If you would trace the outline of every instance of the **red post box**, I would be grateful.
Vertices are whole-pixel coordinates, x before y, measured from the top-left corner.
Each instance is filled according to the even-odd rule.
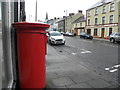
[[[46,53],[46,33],[45,29],[49,28],[49,25],[45,24],[35,23],[19,22],[11,25],[16,29],[17,35],[17,40],[18,54],[18,58],[19,74],[20,88],[44,88],[46,84],[46,61],[45,57]]]

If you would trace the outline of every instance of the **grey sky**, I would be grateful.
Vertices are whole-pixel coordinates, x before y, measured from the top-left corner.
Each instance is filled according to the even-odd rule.
[[[37,0],[38,4],[38,19],[40,20],[44,20],[46,15],[46,12],[48,12],[48,18],[50,19],[56,17],[61,17],[66,15],[67,14],[63,11],[66,10],[67,10],[68,13],[77,13],[79,9],[80,10],[83,10],[83,13],[86,14],[86,10],[92,6],[93,5],[102,0]],[[25,0],[26,2],[26,8],[27,16],[27,20],[34,20],[35,14],[35,6],[36,0]]]
[[[70,13],[77,13],[79,9],[80,10],[83,10],[83,13],[86,14],[86,10],[96,3],[100,1],[101,0],[37,0],[38,4],[38,19],[40,20],[44,20],[46,15],[46,11],[48,14],[48,18],[51,19],[55,17],[62,17],[66,15],[66,12],[63,11],[67,10],[67,15]],[[27,21],[31,20],[32,21],[36,20],[35,19],[35,10],[36,0],[25,0],[26,9]],[[0,20],[1,18],[1,9],[0,10]],[[0,6],[1,7],[1,3]]]

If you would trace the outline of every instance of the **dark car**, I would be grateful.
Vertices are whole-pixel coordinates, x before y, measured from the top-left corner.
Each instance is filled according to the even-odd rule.
[[[89,39],[93,39],[93,36],[89,35],[91,34],[85,33],[81,33],[80,36],[80,38]]]

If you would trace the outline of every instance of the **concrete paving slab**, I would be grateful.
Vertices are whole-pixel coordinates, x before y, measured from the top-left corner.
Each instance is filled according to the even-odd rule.
[[[59,78],[59,75],[55,74],[57,73],[51,72],[47,72],[46,74],[46,78],[49,79],[54,79]]]
[[[80,76],[76,76],[72,77],[74,76],[70,77],[75,83],[86,82],[93,80],[92,78],[85,76],[81,76],[83,75]]]
[[[92,87],[85,83],[77,83],[79,84],[75,84],[66,86],[68,88],[92,88]]]
[[[70,88],[70,90],[73,88],[73,90],[74,90],[74,88],[102,88],[109,87],[111,86],[112,88],[112,84],[111,84],[107,81],[105,81],[102,77],[101,79],[101,75],[99,75],[92,70],[89,70],[89,68],[84,66],[84,65],[80,63],[76,60],[71,60],[73,59],[66,55],[65,56],[62,52],[62,54],[55,49],[55,48],[48,45],[48,53],[46,57],[47,63],[46,72],[47,70],[47,84],[49,88],[56,88],[58,90],[62,88],[62,90],[63,90],[63,87],[66,90],[66,88]],[[113,86],[114,88],[114,85]]]
[[[87,83],[94,88],[108,88],[110,85],[111,84],[101,79],[96,79],[94,80],[88,81]]]
[[[75,76],[75,73],[72,71],[66,71],[68,72],[64,71],[61,71],[56,73],[59,77],[66,76]]]
[[[58,87],[67,85],[74,84],[74,82],[68,77],[61,77],[63,78],[53,79],[52,82],[55,86],[59,86]]]

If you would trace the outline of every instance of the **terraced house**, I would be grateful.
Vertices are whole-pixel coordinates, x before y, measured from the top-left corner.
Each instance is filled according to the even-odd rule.
[[[74,28],[73,30],[74,26],[73,22],[79,18],[83,16],[84,16],[82,12],[82,10],[78,10],[78,13],[77,14],[73,13],[68,14],[70,15],[65,19],[65,28],[66,30],[64,31],[69,32],[73,32],[74,34]]]
[[[73,24],[73,28],[72,29],[74,34],[79,35],[81,34],[79,33],[85,32],[85,28],[86,22],[85,16],[82,16],[80,17],[71,24]]]
[[[118,32],[119,28],[119,26],[120,20],[119,22],[120,16],[120,0],[100,0],[102,1],[98,2],[86,11],[86,27],[85,32],[89,33],[90,34],[96,38],[101,38],[108,39],[109,35],[113,32]]]

